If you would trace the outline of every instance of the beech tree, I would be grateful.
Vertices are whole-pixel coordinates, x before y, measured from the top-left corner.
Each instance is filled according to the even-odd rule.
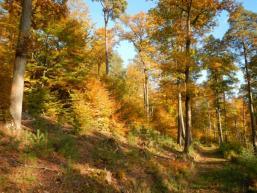
[[[225,92],[228,92],[232,90],[237,80],[236,77],[236,73],[237,69],[234,63],[234,61],[231,53],[227,52],[224,42],[218,39],[216,39],[212,36],[210,36],[206,39],[206,43],[203,49],[203,55],[204,53],[203,60],[205,66],[206,66],[208,74],[208,84],[213,91],[215,100],[214,103],[215,105],[217,125],[219,137],[219,142],[221,145],[224,141],[222,123],[221,113],[222,109],[222,101],[224,107],[226,102],[222,100]]]
[[[253,85],[252,83],[253,93],[254,104],[255,110],[255,115],[257,112],[257,56],[253,56],[251,59],[250,63],[249,68],[251,75],[252,78],[253,76]]]
[[[106,60],[105,61],[106,57],[105,52],[102,51],[105,49],[105,30],[104,28],[100,28],[95,31],[94,38],[92,41],[92,49],[93,47],[91,54],[92,58],[92,62],[97,65],[97,76],[100,77],[105,71],[106,73],[106,67],[104,70],[102,66],[105,64]],[[113,30],[108,30],[108,45],[112,48],[113,48],[115,43],[116,43],[114,40],[114,34]],[[109,49],[109,53],[111,50],[112,49]],[[110,72],[110,69],[109,70]]]
[[[16,47],[15,54],[13,76],[10,98],[10,113],[14,122],[14,126],[17,130],[21,130],[22,106],[23,101],[24,85],[24,79],[26,64],[29,57],[29,50],[34,46],[30,43],[32,38],[32,34],[30,29],[32,26],[34,30],[43,29],[49,24],[49,20],[55,19],[55,20],[59,18],[67,13],[66,0],[57,2],[50,1],[50,2],[41,1],[37,1],[33,6],[33,19],[32,16],[32,4],[31,0],[22,0],[22,6],[19,29]],[[57,14],[52,14],[56,12]],[[41,16],[44,15],[44,17]]]
[[[18,130],[22,129],[21,128],[22,108],[23,94],[24,86],[24,81],[25,67],[27,62],[27,58],[30,40],[30,29],[31,25],[32,7],[32,0],[23,0],[22,5],[22,12],[20,22],[20,30],[17,43],[15,60],[13,77],[10,101],[11,99],[10,108],[10,112],[12,116],[14,123],[15,128]]]
[[[153,28],[153,26],[151,22],[151,17],[145,13],[141,12],[133,16],[125,16],[121,18],[121,22],[125,25],[126,28],[128,28],[128,31],[124,30],[121,30],[120,36],[122,40],[127,40],[133,44],[138,54],[139,59],[142,65],[144,77],[143,89],[144,91],[144,105],[146,114],[149,119],[149,112],[150,108],[149,99],[149,80],[151,64],[153,63],[152,57],[151,57],[154,52],[154,48],[151,44],[150,38]]]
[[[184,63],[184,58],[183,60],[184,54],[180,50],[176,50],[176,45],[174,45],[174,41],[172,46],[168,46],[167,42],[163,41],[160,42],[161,49],[162,55],[163,60],[159,61],[159,65],[161,70],[161,74],[160,87],[165,90],[170,94],[168,95],[176,94],[177,102],[176,100],[177,108],[177,143],[181,145],[182,145],[182,141],[185,137],[185,129],[183,107],[183,99],[185,92],[183,85],[184,83],[184,73],[183,68],[181,69]],[[174,89],[175,87],[175,91],[171,90]]]
[[[92,1],[100,2],[101,5],[103,10],[104,20],[105,38],[105,55],[106,73],[108,76],[109,72],[109,47],[110,47],[108,43],[108,27],[109,21],[110,19],[114,20],[120,17],[121,14],[124,13],[127,7],[127,1],[125,0],[94,0]]]
[[[175,30],[175,34],[183,46],[184,53],[186,58],[184,67],[186,94],[185,104],[186,108],[186,118],[185,123],[186,133],[184,151],[188,153],[191,140],[191,103],[192,91],[191,87],[192,83],[192,69],[195,65],[195,62],[193,60],[192,44],[196,44],[197,40],[195,35],[201,35],[208,31],[214,24],[214,18],[219,10],[221,10],[223,7],[221,2],[217,0],[207,1],[185,0],[187,1],[165,0],[160,0],[157,7],[153,12],[155,13],[164,20],[163,25],[164,25],[164,29],[171,28]]]
[[[240,6],[232,12],[231,12],[229,20],[230,27],[226,35],[226,39],[230,44],[231,48],[233,48],[236,54],[242,61],[242,68],[245,76],[245,80],[247,85],[246,87],[247,91],[250,116],[251,121],[252,135],[252,142],[255,153],[257,154],[256,133],[256,119],[254,103],[253,90],[253,77],[251,73],[251,60],[257,53],[257,45],[256,41],[257,33],[257,24],[256,22],[257,18],[257,14],[246,10]]]

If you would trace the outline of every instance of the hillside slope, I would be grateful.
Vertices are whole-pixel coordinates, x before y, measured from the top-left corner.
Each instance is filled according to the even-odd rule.
[[[215,149],[211,148],[199,149],[198,153],[194,153],[195,160],[186,158],[178,151],[179,149],[173,142],[171,138],[162,136],[157,132],[145,129],[135,130],[126,136],[119,135],[115,135],[110,132],[95,130],[83,135],[74,134],[69,128],[63,128],[47,119],[33,120],[26,121],[28,131],[23,133],[19,141],[2,131],[0,139],[0,191],[8,193],[20,192],[65,193],[138,193],[201,192],[201,193],[208,192],[231,192],[240,193],[248,191],[248,178],[241,175],[239,170],[234,170],[236,166],[233,165],[229,167],[227,161],[218,157]],[[43,133],[43,129],[48,132]]]

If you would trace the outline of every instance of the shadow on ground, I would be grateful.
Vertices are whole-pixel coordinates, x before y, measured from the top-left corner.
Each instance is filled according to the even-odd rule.
[[[29,148],[19,147],[21,145],[16,140],[2,133],[0,137],[0,191],[10,193],[17,192],[72,193],[170,193],[174,192],[181,193],[201,193],[212,192],[241,193],[248,192],[248,178],[243,172],[242,168],[227,161],[219,162],[223,159],[218,154],[216,149],[208,149],[199,147],[198,151],[202,159],[194,164],[190,161],[184,159],[181,153],[176,150],[171,146],[164,145],[160,151],[166,152],[165,156],[158,155],[150,149],[136,144],[129,143],[124,139],[116,137],[109,133],[105,133],[98,131],[92,132],[86,135],[78,135],[71,127],[63,127],[50,120],[42,118],[36,121],[25,121],[24,124],[37,136],[37,128],[43,133],[48,133],[47,145],[42,145],[40,140],[33,141],[33,146]]]
[[[196,193],[197,191],[202,192],[213,192],[234,193],[245,193],[249,192],[249,182],[250,180],[248,176],[244,171],[244,168],[241,167],[223,158],[216,147],[199,147],[198,145],[197,150],[199,153],[200,158],[195,162],[195,172],[191,179],[191,188],[195,190]]]

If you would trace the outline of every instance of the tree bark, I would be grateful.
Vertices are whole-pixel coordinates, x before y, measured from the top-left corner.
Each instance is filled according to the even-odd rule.
[[[182,138],[185,138],[185,127],[183,114],[182,103],[182,99],[181,94],[182,93],[178,92],[178,130],[177,143],[180,145],[182,145]]]
[[[220,111],[221,111],[219,107],[218,106],[216,110],[217,116],[217,123],[219,138],[219,144],[221,145],[223,142],[223,137],[222,126],[221,119],[221,115]]]
[[[190,144],[191,144],[191,97],[189,91],[189,82],[190,84],[189,77],[189,67],[186,71],[185,76],[186,74],[186,98],[185,102],[186,110],[186,124],[185,141],[185,145],[184,150],[187,154],[188,153]]]
[[[207,101],[207,105],[208,115],[208,119],[209,125],[208,132],[210,138],[211,136],[212,124],[211,120],[210,107],[209,101]]]
[[[10,113],[13,119],[15,128],[16,128],[18,132],[21,128],[22,110],[23,95],[24,89],[24,82],[25,68],[27,61],[28,50],[29,44],[31,22],[32,10],[32,0],[23,0],[22,5],[22,13],[20,21],[20,30],[17,43],[15,60],[13,78],[11,91],[10,102]]]
[[[242,109],[243,113],[243,118],[242,123],[243,121],[242,126],[243,124],[244,139],[243,137],[244,141],[244,144],[246,147],[247,143],[247,141],[246,132],[247,134],[246,129],[246,121],[245,116],[246,118],[245,113],[245,104],[243,99],[242,101],[243,105],[242,103],[243,107]]]
[[[220,102],[222,97],[221,96],[222,93],[220,92],[219,91],[217,87],[215,89],[215,95],[216,99],[215,97],[216,115],[217,123],[216,123],[217,125],[219,141],[219,145],[221,145],[223,142],[223,132],[221,120],[221,107]],[[218,84],[218,78],[216,73],[215,72],[214,76],[216,84],[217,86]]]
[[[145,110],[147,117],[148,120],[149,118],[149,86],[148,73],[146,67],[144,69],[144,104]]]
[[[247,52],[244,42],[243,44],[244,53],[245,65],[245,71],[247,84],[247,88],[249,104],[249,109],[251,122],[252,136],[252,143],[255,154],[257,155],[256,135],[256,121],[254,109],[253,99],[252,88],[251,81],[251,77],[248,66],[247,53]]]
[[[227,129],[227,115],[226,102],[226,93],[224,90],[223,95],[224,109],[224,128]]]
[[[226,93],[224,90],[223,95],[224,109],[224,129],[222,129],[226,131],[224,131],[225,135],[225,141],[228,142],[228,137],[227,128],[228,130],[227,125],[227,115],[226,100]]]
[[[182,145],[182,132],[180,131],[182,131],[179,117],[179,108],[178,110],[177,122],[178,126],[177,124],[178,128],[177,137],[177,143],[178,145]]]
[[[189,152],[189,147],[191,143],[191,102],[191,92],[190,85],[191,81],[190,74],[190,67],[189,60],[186,65],[185,74],[185,78],[186,96],[185,102],[186,110],[186,124],[185,139],[184,152],[187,153]],[[190,57],[190,53],[191,39],[190,34],[191,36],[191,27],[190,18],[191,12],[192,0],[191,0],[188,7],[187,19],[186,26],[187,37],[186,40],[186,54],[188,58]]]

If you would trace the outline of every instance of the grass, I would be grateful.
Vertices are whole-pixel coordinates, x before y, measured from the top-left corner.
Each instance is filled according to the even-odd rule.
[[[198,189],[205,188],[215,188],[220,190],[221,191],[229,193],[236,192],[234,193],[241,192],[245,192],[247,188],[247,185],[249,180],[247,174],[245,174],[241,168],[235,165],[231,166],[227,166],[206,171],[207,172],[202,172],[201,175],[197,181],[198,182],[194,184],[194,188],[200,188]],[[211,185],[212,187],[209,186]]]
[[[94,150],[92,154],[93,159],[94,159],[97,163],[106,165],[116,168],[114,167],[118,167],[121,165],[125,162],[124,157],[124,155],[118,144],[115,140],[114,138],[106,138],[108,139],[103,139],[96,145]]]
[[[51,138],[49,144],[50,142],[50,146],[52,146],[56,152],[60,153],[61,154],[66,158],[73,159],[71,160],[75,160],[79,159],[79,154],[77,150],[77,146],[75,137],[71,135],[63,134],[60,133],[60,134]]]
[[[160,133],[146,127],[134,129],[122,138],[111,133],[102,132],[97,130],[93,133],[81,135],[64,131],[57,125],[52,127],[52,123],[34,124],[39,126],[34,133],[27,134],[27,145],[25,149],[17,147],[23,142],[13,140],[12,148],[6,147],[0,139],[0,147],[9,148],[12,155],[15,151],[17,155],[18,167],[9,167],[10,171],[0,179],[0,186],[5,183],[9,184],[11,175],[16,171],[17,175],[14,179],[17,189],[22,188],[22,185],[32,188],[33,184],[41,183],[45,189],[52,188],[49,192],[71,192],[78,193],[82,192],[99,193],[117,193],[123,190],[135,193],[148,193],[195,192],[203,190],[206,192],[211,189],[212,191],[231,193],[242,193],[248,190],[249,183],[256,173],[254,168],[256,165],[255,159],[249,155],[245,155],[229,166],[225,164],[209,168],[212,164],[208,163],[204,166],[198,163],[193,163],[192,160],[178,153],[179,148],[171,137],[162,135]],[[22,166],[27,165],[33,168],[28,168]],[[196,155],[198,150],[192,150]],[[56,185],[55,179],[58,179],[58,185]],[[41,178],[46,176],[45,181]],[[248,168],[242,166],[247,164]],[[123,139],[127,137],[127,141]]]

